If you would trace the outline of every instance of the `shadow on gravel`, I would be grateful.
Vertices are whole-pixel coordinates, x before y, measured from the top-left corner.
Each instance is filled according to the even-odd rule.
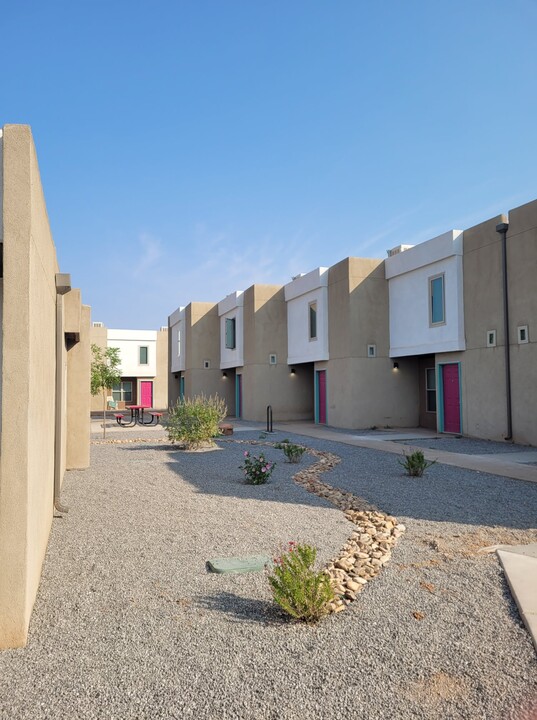
[[[194,605],[201,609],[219,612],[228,615],[236,622],[253,624],[276,625],[286,625],[289,621],[274,603],[257,599],[245,598],[226,592],[222,592],[216,595],[194,598]]]

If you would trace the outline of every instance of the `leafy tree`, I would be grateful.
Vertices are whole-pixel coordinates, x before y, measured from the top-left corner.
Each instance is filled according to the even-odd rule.
[[[103,438],[106,438],[106,419],[107,397],[107,391],[120,382],[121,376],[119,368],[120,364],[120,352],[119,348],[108,348],[104,350],[96,344],[92,344],[91,348],[92,352],[91,375],[91,394],[95,396],[102,392],[103,400]]]

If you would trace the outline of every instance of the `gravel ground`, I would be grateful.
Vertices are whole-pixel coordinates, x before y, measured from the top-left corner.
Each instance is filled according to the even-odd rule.
[[[510,718],[512,710],[537,697],[537,664],[530,638],[522,626],[495,556],[474,554],[479,547],[496,542],[527,542],[537,537],[537,486],[443,465],[432,466],[424,479],[405,478],[393,454],[297,437],[309,446],[337,453],[343,461],[322,479],[364,497],[407,524],[407,531],[388,564],[351,607],[313,627],[285,623],[273,607],[264,575],[207,575],[204,564],[208,557],[274,552],[290,539],[315,542],[324,561],[336,552],[353,529],[342,514],[289,480],[298,467],[283,463],[281,451],[265,450],[278,464],[269,485],[255,487],[243,485],[239,469],[245,445],[226,441],[214,452],[184,453],[164,444],[93,445],[91,471],[67,473],[62,498],[72,509],[62,518],[55,519],[27,648],[0,654],[0,718],[14,720],[21,718],[163,718],[311,720],[407,718]],[[259,432],[236,434],[237,440],[257,439]]]

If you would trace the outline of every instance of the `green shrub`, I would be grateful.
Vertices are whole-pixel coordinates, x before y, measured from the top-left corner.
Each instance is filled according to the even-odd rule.
[[[399,462],[404,468],[409,476],[416,477],[422,477],[426,469],[435,464],[437,461],[429,461],[425,459],[424,453],[420,450],[417,450],[407,455],[403,450],[404,460],[399,460]]]
[[[191,398],[179,400],[176,405],[169,410],[169,418],[167,424],[168,439],[173,443],[178,442],[182,443],[188,448],[195,448],[205,443],[209,443],[220,434],[219,429],[219,423],[227,416],[227,408],[224,400],[217,395],[208,397],[203,394]]]
[[[313,568],[316,558],[317,550],[312,546],[290,542],[287,550],[279,557],[274,559],[273,574],[268,577],[274,600],[287,614],[296,619],[309,623],[316,622],[329,612],[329,603],[335,599],[329,576],[321,570],[317,572]]]
[[[280,449],[282,449],[289,463],[297,463],[301,461],[302,456],[306,451],[305,447],[286,442],[280,445]]]
[[[259,456],[251,455],[248,451],[244,451],[244,464],[239,467],[244,470],[246,478],[246,483],[256,485],[266,483],[274,470],[275,464],[266,460],[264,454],[261,452]]]

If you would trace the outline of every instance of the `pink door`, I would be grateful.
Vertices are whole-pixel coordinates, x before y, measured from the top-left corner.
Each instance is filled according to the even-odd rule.
[[[317,371],[317,381],[318,385],[317,389],[318,393],[318,423],[322,424],[326,424],[327,420],[326,407],[326,370]]]
[[[140,405],[147,407],[152,407],[153,403],[153,381],[140,381]]]
[[[443,431],[451,433],[461,433],[460,407],[460,394],[459,371],[459,365],[454,363],[442,365],[443,403]]]

